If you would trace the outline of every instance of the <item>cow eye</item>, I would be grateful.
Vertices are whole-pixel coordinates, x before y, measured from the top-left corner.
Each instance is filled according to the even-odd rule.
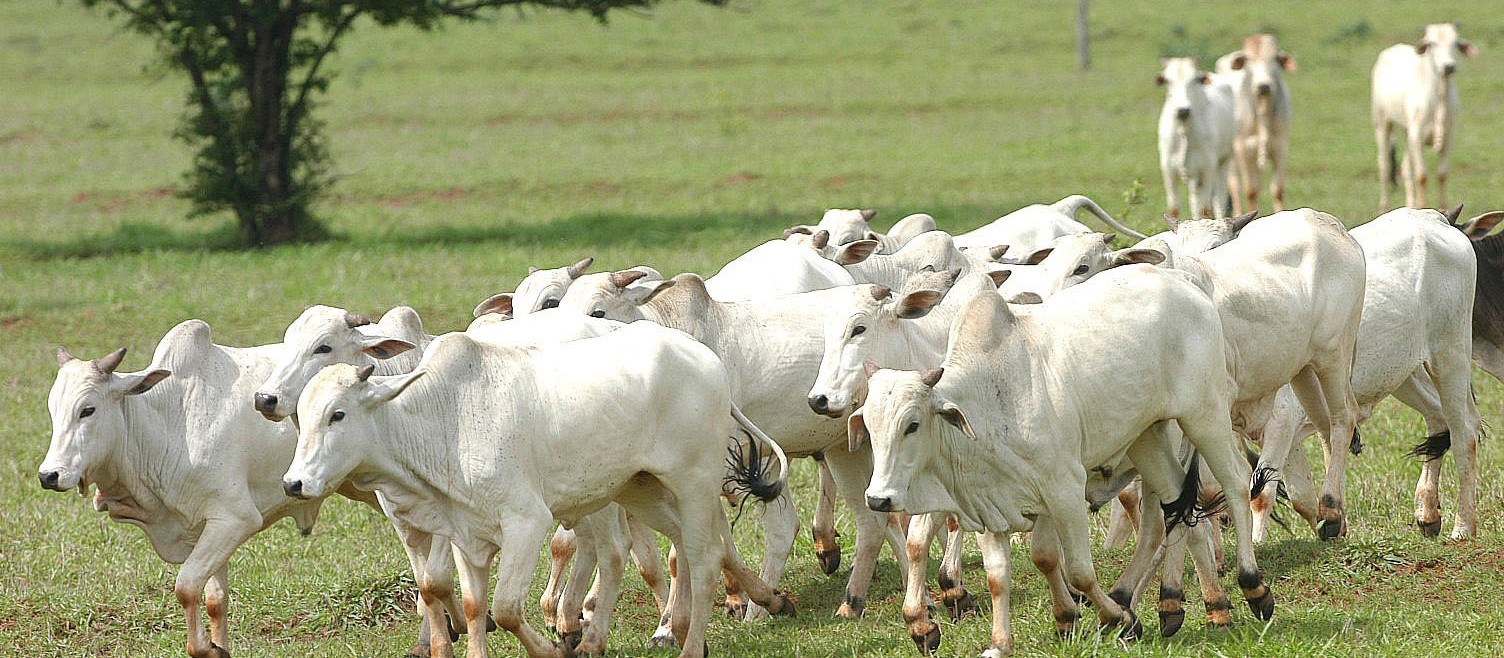
[[[905,435],[909,435],[915,433],[919,428],[919,423],[916,421],[911,421],[905,429],[904,432]]]
[[[93,406],[87,406],[83,407],[79,414],[80,419],[88,417],[94,414],[96,408]]]
[[[1086,264],[1081,264],[1073,271],[1073,275],[1078,275],[1076,276],[1085,275],[1089,270],[1089,266]]]
[[[329,353],[333,350],[329,345],[321,345],[314,349],[313,354],[322,354]]]
[[[589,315],[594,318],[605,318],[605,310],[596,310]]]
[[[867,328],[863,325],[857,325],[852,328],[851,333],[851,337],[855,337],[864,333]]]
[[[557,299],[547,299],[542,302],[541,307],[543,309],[549,309],[558,307],[561,301]]]
[[[337,410],[330,416],[330,424],[337,422],[341,420],[345,417],[345,413],[341,410]]]

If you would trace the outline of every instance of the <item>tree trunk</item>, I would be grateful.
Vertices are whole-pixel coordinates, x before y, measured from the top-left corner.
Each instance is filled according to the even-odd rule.
[[[1077,33],[1078,66],[1082,71],[1090,68],[1089,45],[1088,12],[1088,0],[1077,0],[1077,19],[1076,23]]]
[[[285,15],[279,15],[268,24],[259,25],[256,30],[253,61],[247,82],[252,119],[252,133],[255,151],[255,212],[259,230],[259,244],[270,245],[297,240],[303,223],[300,211],[292,201],[294,192],[291,186],[291,164],[289,160],[290,135],[294,126],[283,124],[283,112],[286,102],[286,86],[294,22],[287,20]]]

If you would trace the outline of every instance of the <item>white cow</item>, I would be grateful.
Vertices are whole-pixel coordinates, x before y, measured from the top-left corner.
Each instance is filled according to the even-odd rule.
[[[1192,217],[1224,217],[1229,169],[1232,160],[1235,123],[1232,86],[1224,78],[1197,70],[1194,58],[1166,58],[1155,81],[1166,88],[1166,98],[1160,114],[1158,126],[1158,146],[1161,171],[1166,192],[1169,216],[1180,217],[1181,205],[1177,190],[1179,180],[1185,180],[1188,190]]]
[[[1405,151],[1399,174],[1403,176],[1407,207],[1418,208],[1426,206],[1424,191],[1427,176],[1422,148],[1430,144],[1437,152],[1436,183],[1440,206],[1446,206],[1446,185],[1449,169],[1449,157],[1460,100],[1454,76],[1458,53],[1475,58],[1478,47],[1459,37],[1454,23],[1427,24],[1423,38],[1413,45],[1399,44],[1387,48],[1380,53],[1372,72],[1372,114],[1378,151],[1378,165],[1380,184],[1380,212],[1389,210],[1389,189],[1394,183],[1396,158],[1393,132],[1397,126],[1406,131]]]
[[[1363,250],[1367,274],[1362,317],[1357,336],[1352,384],[1358,405],[1358,422],[1368,418],[1376,404],[1392,394],[1425,416],[1431,437],[1446,435],[1446,443],[1455,449],[1459,486],[1454,539],[1476,535],[1476,454],[1479,417],[1471,392],[1471,358],[1473,342],[1474,285],[1477,278],[1477,260],[1469,241],[1436,210],[1396,209],[1350,231]],[[1264,431],[1260,469],[1272,470],[1284,467],[1288,455],[1293,462],[1305,462],[1304,456],[1290,450],[1314,431],[1289,387],[1281,390],[1272,417]],[[1423,534],[1434,537],[1441,529],[1438,491],[1441,455],[1422,446],[1415,453],[1428,457],[1415,491],[1416,521]],[[1254,502],[1256,540],[1262,540],[1279,480],[1277,476]],[[1297,510],[1314,523],[1317,501],[1293,496]],[[1235,248],[1242,237],[1225,248]],[[1328,479],[1341,475],[1329,472]]]
[[[871,228],[870,221],[878,212],[874,210],[831,209],[826,211],[817,225],[797,225],[783,231],[785,239],[800,233],[810,235],[822,230],[827,231],[833,244],[838,246],[861,240],[877,240],[880,253],[891,253],[901,248],[913,237],[937,229],[933,216],[922,213],[911,214],[896,222],[885,235]]]
[[[730,374],[732,397],[753,421],[778,438],[785,452],[798,457],[822,455],[834,478],[835,489],[852,511],[858,532],[855,555],[844,599],[836,614],[846,619],[862,616],[877,554],[885,538],[890,545],[902,573],[907,569],[901,529],[888,524],[888,516],[865,509],[861,492],[871,473],[870,451],[849,452],[840,448],[844,429],[840,421],[809,414],[803,391],[818,371],[821,355],[820,319],[825,307],[845,294],[842,289],[822,290],[762,300],[727,302],[713,298],[705,281],[693,274],[680,274],[650,290],[629,287],[635,278],[624,273],[585,275],[569,289],[559,308],[632,323],[643,319],[684,331],[710,347],[722,360]],[[763,579],[774,586],[780,581],[799,524],[792,505],[786,501],[767,507],[764,513],[764,546]],[[748,606],[748,617],[758,614],[755,607]]]
[[[292,460],[297,437],[291,422],[267,423],[248,404],[255,386],[269,374],[280,344],[241,349],[213,344],[207,323],[188,319],[163,336],[148,367],[138,372],[117,373],[125,348],[93,361],[78,360],[59,348],[59,371],[47,402],[53,429],[50,448],[38,471],[42,487],[57,491],[96,489],[93,506],[118,522],[141,526],[156,553],[168,563],[181,564],[173,589],[186,617],[187,653],[194,658],[227,657],[228,558],[247,539],[284,517],[292,517],[302,533],[311,532],[320,502],[288,500],[280,490],[280,475]],[[375,496],[345,487],[338,492],[376,507]],[[209,630],[200,621],[201,603],[209,616]]]
[[[1205,293],[1178,273],[1132,265],[1101,274],[1091,284],[1066,289],[1025,316],[1013,313],[998,295],[976,295],[963,306],[952,327],[943,368],[925,372],[879,370],[870,376],[866,404],[848,419],[852,447],[870,437],[877,465],[866,498],[873,509],[955,513],[964,528],[999,533],[1033,530],[1031,557],[1051,582],[1066,581],[1089,596],[1104,623],[1137,627],[1130,603],[1139,583],[1125,583],[1110,596],[1097,584],[1091,560],[1089,527],[1084,504],[1088,470],[1111,469],[1127,456],[1162,500],[1182,500],[1181,490],[1191,484],[1163,430],[1175,420],[1221,482],[1247,483],[1237,466],[1229,418],[1234,386],[1225,362],[1218,315]],[[1258,570],[1249,535],[1248,511],[1236,508],[1240,492],[1234,491],[1232,510],[1238,531],[1239,583],[1251,608],[1263,620],[1272,614],[1274,601]],[[1074,604],[1064,592],[1051,591],[1057,629],[1070,632],[1077,616]],[[991,656],[1006,652],[1013,642],[1005,621],[995,620]],[[995,572],[989,563],[989,588],[1006,583],[1008,574]],[[1166,331],[1162,319],[1175,318],[1176,331]],[[1131,366],[1131,378],[1113,373]]]
[[[544,270],[530,266],[528,275],[519,283],[514,293],[499,293],[488,298],[477,305],[473,311],[473,317],[479,320],[494,321],[486,315],[498,315],[504,318],[519,317],[556,307],[569,285],[587,270],[593,262],[593,257],[588,257],[570,266]],[[642,271],[647,274],[646,280],[662,280],[662,275],[656,270],[647,266],[638,266],[630,269]]]
[[[739,301],[770,298],[814,290],[825,289],[853,283],[852,276],[838,264],[822,257],[808,245],[797,240],[801,235],[795,234],[784,240],[770,240],[752,249],[724,265],[718,273],[706,279],[705,284],[711,295],[719,301]],[[875,248],[875,243],[865,243]]]
[[[1233,147],[1236,169],[1228,181],[1235,214],[1257,209],[1262,167],[1268,166],[1271,171],[1270,191],[1276,211],[1284,210],[1285,170],[1292,115],[1291,95],[1283,80],[1283,71],[1296,71],[1296,60],[1288,53],[1280,50],[1275,35],[1261,34],[1245,37],[1242,49],[1218,58],[1216,72],[1230,83],[1233,91],[1236,128]]]
[[[1318,430],[1322,432],[1330,473],[1318,509],[1323,539],[1341,537],[1347,530],[1342,501],[1342,481],[1349,445],[1356,437],[1357,403],[1352,390],[1353,358],[1364,300],[1365,267],[1363,249],[1332,215],[1304,208],[1276,213],[1240,227],[1234,220],[1166,220],[1177,235],[1177,244],[1170,258],[1174,266],[1203,282],[1221,314],[1231,372],[1238,383],[1233,425],[1256,440],[1267,420],[1273,397],[1283,385],[1289,383]]]
[[[1016,253],[1028,253],[1046,246],[1056,237],[1091,231],[1088,227],[1075,220],[1078,210],[1085,209],[1116,231],[1140,239],[1144,236],[1120,224],[1091,199],[1082,195],[1070,195],[1052,204],[1033,204],[1016,210],[974,230],[956,235],[954,241],[958,248],[973,249],[1006,246]]]
[[[461,569],[466,618],[472,637],[484,637],[486,587],[492,560],[500,556],[492,615],[498,625],[517,636],[528,656],[562,656],[566,652],[539,634],[525,621],[524,604],[540,546],[555,518],[569,526],[614,501],[670,538],[680,552],[675,597],[692,603],[673,622],[684,658],[706,654],[705,632],[719,567],[736,573],[751,596],[774,612],[792,612],[792,602],[756,579],[737,554],[719,501],[732,432],[745,432],[781,459],[780,478],[787,476],[787,464],[775,443],[733,409],[723,366],[708,349],[678,332],[643,323],[596,338],[532,347],[490,345],[462,333],[438,337],[412,374],[372,378],[371,369],[340,364],[324,370],[308,386],[299,402],[300,430],[296,455],[283,480],[284,491],[292,497],[318,499],[346,480],[361,488],[382,491],[398,516],[423,532],[451,537]],[[769,501],[783,488],[782,479],[770,480],[756,451],[748,468],[735,472],[736,481]],[[603,590],[593,623],[604,623],[618,592]],[[467,644],[468,658],[488,656],[484,641]],[[435,652],[448,654],[448,637],[434,637]]]

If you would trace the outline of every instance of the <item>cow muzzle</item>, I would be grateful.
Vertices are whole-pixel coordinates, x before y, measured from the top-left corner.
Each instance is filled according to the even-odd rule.
[[[1442,67],[1442,72],[1444,76],[1450,76],[1455,73],[1456,68],[1456,64],[1447,64]]]
[[[809,396],[807,402],[809,406],[814,413],[834,418],[840,418],[844,411],[844,408],[832,408],[830,405],[830,399],[824,394]]]
[[[1181,107],[1176,110],[1176,118],[1182,121],[1187,120],[1190,116],[1192,110],[1188,107]]]
[[[1269,83],[1260,83],[1255,87],[1256,94],[1260,96],[1269,96],[1272,92],[1272,85]]]
[[[62,475],[61,471],[57,469],[39,472],[38,475],[41,486],[45,489],[55,491],[63,491],[65,488],[61,486],[61,479]]]
[[[284,493],[289,497],[301,499],[306,499],[309,497],[305,494],[303,482],[300,478],[299,480],[283,480],[283,487]]]
[[[278,396],[258,392],[254,394],[254,408],[264,416],[271,420],[276,421],[282,417],[276,415],[275,411],[279,400]]]
[[[866,500],[869,509],[879,512],[890,512],[895,511],[892,498],[886,497],[878,497],[867,495]]]

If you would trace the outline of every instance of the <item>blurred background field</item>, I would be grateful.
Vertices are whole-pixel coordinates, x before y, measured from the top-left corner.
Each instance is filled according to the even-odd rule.
[[[792,223],[812,223],[826,207],[877,207],[881,227],[911,212],[929,212],[948,230],[963,231],[1025,204],[1085,193],[1141,231],[1157,230],[1163,207],[1154,127],[1163,93],[1152,81],[1161,55],[1197,55],[1207,66],[1252,31],[1275,31],[1300,68],[1285,77],[1295,100],[1288,198],[1358,225],[1376,213],[1375,151],[1368,107],[1369,70],[1380,48],[1417,39],[1425,22],[1454,20],[1482,52],[1458,71],[1463,103],[1450,192],[1474,213],[1503,207],[1504,26],[1488,3],[1234,2],[1092,3],[1092,69],[1075,68],[1074,3],[737,0],[725,9],[669,2],[647,15],[619,13],[603,28],[584,16],[531,11],[427,32],[359,24],[331,62],[336,78],[319,105],[338,181],[316,210],[336,237],[320,243],[239,252],[229,216],[184,220],[188,204],[175,197],[192,151],[171,138],[182,112],[185,85],[158,62],[150,42],[73,3],[15,0],[0,5],[0,498],[0,654],[42,656],[180,656],[183,623],[170,590],[174,570],[160,563],[137,530],[109,522],[78,498],[42,492],[34,477],[50,434],[45,404],[57,344],[90,358],[127,345],[126,369],[143,368],[158,337],[184,318],[206,319],[222,344],[273,343],[305,305],[325,303],[375,315],[399,303],[414,306],[434,333],[463,328],[476,301],[514,286],[530,265],[552,268],[594,255],[600,269],[639,265],[704,274]],[[1492,439],[1483,443],[1480,539],[1459,543],[1420,540],[1411,524],[1411,487],[1420,467],[1402,454],[1424,432],[1417,415],[1388,402],[1363,430],[1369,446],[1348,479],[1353,531],[1345,544],[1318,544],[1299,526],[1259,550],[1282,606],[1266,629],[1240,607],[1231,633],[1206,633],[1194,617],[1179,637],[1130,645],[1134,655],[1476,655],[1498,646],[1504,615],[1494,602],[1504,551],[1500,448]],[[329,503],[311,539],[281,524],[253,540],[232,560],[232,649],[236,655],[399,656],[411,645],[417,619],[402,611],[405,561],[383,519],[339,499]],[[800,618],[747,625],[716,619],[711,651],[732,656],[911,656],[914,650],[901,625],[897,571],[885,552],[864,621],[844,624],[832,618],[846,575],[820,576],[804,531],[785,586],[800,598]],[[1054,638],[1041,580],[1018,549],[1013,600],[1019,655],[1076,655],[1109,651],[1094,634],[1064,645]],[[634,573],[610,642],[612,655],[638,655],[657,615]],[[974,655],[986,645],[985,620],[945,626],[944,655]],[[1504,387],[1481,375],[1476,381],[1485,422],[1504,418]],[[745,552],[757,559],[756,512],[737,526]],[[799,466],[799,506],[812,507],[813,468]],[[1127,553],[1098,552],[1101,575],[1115,577]],[[499,656],[518,652],[512,637],[491,636]],[[1444,512],[1454,510],[1450,461],[1442,495]],[[970,590],[986,592],[981,573],[971,570]],[[842,517],[848,565],[853,527]]]

